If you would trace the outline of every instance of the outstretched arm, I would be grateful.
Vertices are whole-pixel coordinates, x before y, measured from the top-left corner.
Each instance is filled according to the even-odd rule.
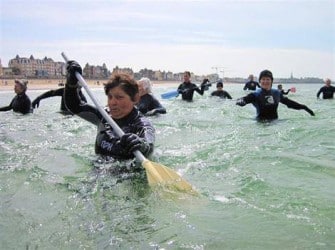
[[[299,110],[303,109],[304,110],[310,114],[311,116],[315,116],[314,112],[305,105],[301,104],[289,99],[290,98],[282,97],[280,101],[280,102],[284,104],[289,108]]]

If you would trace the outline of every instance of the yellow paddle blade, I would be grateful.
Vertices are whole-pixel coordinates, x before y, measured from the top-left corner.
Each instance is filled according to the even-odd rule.
[[[159,185],[161,185],[170,189],[172,188],[172,189],[185,192],[192,192],[197,193],[197,192],[193,190],[192,186],[187,182],[183,180],[181,176],[171,169],[163,165],[153,162],[150,161],[146,159],[142,163],[143,166],[146,170],[147,178],[150,186]]]

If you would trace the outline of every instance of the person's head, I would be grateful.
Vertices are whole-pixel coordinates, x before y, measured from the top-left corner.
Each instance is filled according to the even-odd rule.
[[[282,90],[282,84],[278,84],[277,88],[280,90]]]
[[[146,78],[145,77],[141,78],[138,82],[139,91],[139,95],[142,96],[149,93],[152,93],[152,84],[149,78]]]
[[[253,74],[250,74],[248,78],[251,82],[252,80],[253,82],[254,78]]]
[[[24,80],[20,80],[16,79],[15,80],[14,90],[16,94],[21,94],[25,92],[26,92],[27,88],[28,81]]]
[[[135,105],[139,100],[139,92],[137,83],[130,75],[121,73],[123,74],[116,74],[112,76],[104,86],[105,93],[108,98],[108,106],[110,110],[110,113],[113,118],[118,119],[122,118],[126,116],[131,112]]]
[[[273,80],[273,76],[271,71],[267,70],[264,70],[260,73],[259,78],[259,79],[261,87],[262,88],[266,90],[270,90],[272,86]]]
[[[222,89],[223,87],[223,83],[220,81],[218,81],[216,85],[217,89]]]
[[[326,86],[330,86],[331,85],[331,81],[328,77],[325,81]]]
[[[185,71],[183,76],[184,78],[184,82],[190,82],[191,73],[189,71]]]

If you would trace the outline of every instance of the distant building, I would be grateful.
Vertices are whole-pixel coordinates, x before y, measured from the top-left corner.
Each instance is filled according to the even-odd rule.
[[[54,62],[51,58],[35,59],[32,54],[29,58],[21,57],[18,54],[15,58],[10,60],[8,64],[9,68],[11,68],[14,75],[20,75],[26,77],[36,77],[41,78],[52,77],[50,78],[57,77],[61,77],[64,71],[65,63],[61,62]]]

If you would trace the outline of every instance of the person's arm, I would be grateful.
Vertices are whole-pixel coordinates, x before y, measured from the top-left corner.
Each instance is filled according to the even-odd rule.
[[[255,101],[255,94],[253,93],[248,94],[247,96],[237,99],[236,104],[237,105],[241,106],[245,106],[247,104],[251,103]]]
[[[1,111],[8,111],[13,109],[13,105],[12,105],[16,97],[14,97],[11,102],[8,106],[1,107],[0,110]]]
[[[152,101],[151,106],[152,104],[153,109],[149,110],[145,115],[146,116],[150,116],[158,114],[166,114],[166,110],[157,99],[153,96],[152,97]]]
[[[260,82],[256,82],[256,86],[259,88],[261,88],[260,84],[258,83]]]
[[[82,74],[82,70],[80,65],[74,61],[68,61],[67,66],[67,77],[64,94],[64,98],[65,104],[68,110],[82,118],[96,125],[101,121],[102,116],[98,110],[98,109],[82,101],[79,94],[79,89],[78,81],[75,75],[75,72]]]
[[[56,96],[63,96],[64,90],[64,88],[62,88],[55,90],[51,90],[47,91],[39,96],[33,100],[32,105],[33,108],[38,108],[39,106],[40,100],[51,97]]]
[[[319,99],[320,94],[323,92],[323,86],[322,89],[321,87],[317,93],[317,98]]]
[[[287,91],[282,90],[282,92],[285,96],[286,95],[290,92],[291,89],[288,89]]]
[[[205,90],[208,90],[208,86],[209,87],[207,83],[210,81],[208,79],[204,79],[200,86],[200,90],[195,84],[192,85],[194,85],[193,87],[195,91],[201,95],[203,95]]]
[[[225,97],[228,99],[232,99],[231,95],[226,91],[225,92]]]
[[[309,113],[311,116],[315,116],[314,112],[305,105],[298,103],[290,99],[285,97],[281,97],[281,98],[280,102],[284,104],[289,108],[297,110],[301,110],[302,109]]]

